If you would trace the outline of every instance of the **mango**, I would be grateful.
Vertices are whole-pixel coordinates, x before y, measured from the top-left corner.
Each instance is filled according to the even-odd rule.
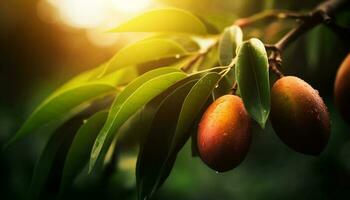
[[[197,143],[200,157],[208,166],[218,172],[224,172],[234,168],[242,162],[246,156],[251,142],[251,120],[240,97],[232,95],[224,95],[216,100],[208,107],[201,120],[199,126],[197,138]]]
[[[339,110],[342,116],[347,123],[350,124],[350,54],[348,54],[348,55],[344,60],[340,66],[337,73],[335,81],[334,90],[334,95],[335,103]]]
[[[274,83],[271,93],[271,123],[276,133],[283,142],[292,149],[303,154],[314,155],[318,155],[326,148],[330,134],[330,120],[327,108],[318,92],[307,83],[298,77],[290,76],[282,77]]]

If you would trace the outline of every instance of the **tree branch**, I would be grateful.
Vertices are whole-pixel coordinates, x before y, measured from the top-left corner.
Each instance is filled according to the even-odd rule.
[[[350,7],[350,0],[328,0],[316,6],[311,12],[305,13],[298,13],[287,11],[281,11],[277,10],[273,11],[266,11],[252,16],[247,18],[243,18],[236,21],[235,24],[243,27],[264,19],[274,18],[275,19],[297,19],[300,23],[299,25],[291,30],[280,39],[277,43],[273,44],[266,44],[265,47],[266,49],[271,51],[269,58],[270,70],[272,71],[280,77],[284,75],[277,69],[281,66],[282,61],[281,54],[286,47],[293,42],[298,38],[316,26],[320,24],[324,24],[332,30],[348,43],[349,43],[350,39],[350,29],[342,27],[336,24],[332,18],[336,12]]]
[[[203,49],[189,61],[186,65],[181,68],[185,72],[190,70],[193,65],[198,61],[202,59],[203,59],[203,57],[209,53],[214,47],[218,45],[219,41],[219,39],[220,38],[216,37],[211,45],[210,44],[207,48]]]
[[[242,28],[257,22],[259,21],[273,19],[292,19],[301,20],[309,17],[309,13],[298,13],[290,11],[282,10],[267,10],[269,11],[264,11],[251,16],[246,18],[241,18],[235,21],[234,25],[237,25],[241,27]]]
[[[350,5],[350,1],[346,0],[330,0],[324,2],[319,5],[312,11],[309,13],[308,17],[304,18],[299,26],[295,28],[290,31],[275,44],[276,48],[281,52],[291,43],[302,35],[310,30],[316,26],[323,23],[327,24],[333,28],[334,31],[337,27],[337,31],[341,31],[339,27],[335,25],[334,21],[330,18],[339,10],[344,9]],[[348,40],[350,40],[350,34],[346,35],[346,31],[343,29],[341,29],[342,33],[339,33]]]

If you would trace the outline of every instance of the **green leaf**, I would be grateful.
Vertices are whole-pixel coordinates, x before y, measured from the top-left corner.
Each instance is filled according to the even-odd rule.
[[[199,156],[199,152],[197,142],[198,142],[197,137],[197,127],[193,127],[193,130],[191,132],[191,156],[193,157],[197,157]],[[198,122],[196,123],[199,123],[199,119]]]
[[[103,71],[106,65],[106,63],[103,63],[97,67],[87,71],[83,72],[72,78],[61,86],[55,91],[50,95],[53,96],[62,91],[64,91],[68,89],[73,88],[83,83],[85,83],[96,78],[97,75]]]
[[[141,108],[135,113],[126,121],[124,123],[119,129],[117,133],[119,135],[118,138],[118,144],[115,137],[113,141],[110,148],[114,145],[114,149],[118,149],[118,153],[121,152],[127,151],[129,152],[138,148],[139,144],[139,143],[143,137],[143,130],[145,130],[145,123],[142,122],[146,119],[143,118],[149,114],[147,113],[146,113],[145,109]],[[104,164],[104,166],[108,157],[109,152],[108,152],[105,159]],[[147,124],[151,123],[147,120]]]
[[[173,92],[163,101],[154,118],[148,134],[145,136],[145,140],[142,145],[137,162],[137,166],[136,171],[139,199],[148,199],[152,197],[159,185],[158,183],[160,178],[159,171],[162,167],[165,160],[167,160],[168,153],[167,149],[169,149],[171,144],[171,137],[176,128],[176,124],[182,104],[186,96],[195,82],[195,80],[186,83],[178,88]]]
[[[143,144],[147,137],[146,137],[149,132],[153,120],[156,114],[163,103],[169,95],[173,93],[176,89],[185,83],[189,81],[188,79],[193,79],[193,76],[191,76],[185,79],[184,79],[173,85],[163,92],[154,98],[149,102],[140,110],[138,118],[139,118],[139,122],[138,123],[140,128],[138,133],[141,137],[140,142],[140,151],[138,152],[142,152],[142,151],[144,144]],[[140,181],[140,177],[137,173],[138,173],[138,170],[136,170],[136,181],[138,184]],[[137,166],[139,163],[138,161]]]
[[[201,110],[199,115],[192,126],[191,131],[190,129],[191,141],[191,156],[193,157],[197,157],[199,156],[199,152],[197,144],[197,140],[198,124],[199,124],[202,117],[207,108],[213,103],[214,99],[212,96],[210,96],[205,103]]]
[[[207,12],[197,13],[203,17],[200,18],[205,20],[202,20],[210,24],[214,27],[217,32],[219,33],[223,32],[224,29],[229,26],[233,24],[231,23],[234,22],[237,17],[238,16],[233,15],[232,12],[226,12],[220,11],[216,12]]]
[[[126,148],[130,148],[130,142],[134,143],[136,138],[138,144],[140,141],[144,141],[144,139],[149,130],[153,120],[160,107],[168,95],[172,93],[176,89],[185,83],[190,81],[197,80],[201,77],[201,74],[195,74],[184,79],[171,86],[144,106],[144,108],[140,110],[131,118],[126,122],[123,125],[120,130],[125,129],[126,133],[117,133],[119,134],[123,134],[125,135],[120,135],[119,140],[117,147],[119,151],[127,145]],[[133,120],[130,125],[127,123],[133,118]],[[139,182],[139,176],[136,176],[137,182]],[[142,142],[140,148],[142,150]],[[124,126],[128,124],[128,127]]]
[[[43,188],[48,177],[53,163],[57,152],[64,139],[61,135],[61,137],[57,137],[57,134],[56,137],[53,137],[46,146],[43,152],[40,157],[39,161],[36,164],[31,182],[30,188],[29,191],[29,199],[38,199]]]
[[[191,141],[191,153],[192,157],[197,157],[199,156],[199,152],[197,144],[197,140],[198,124],[199,124],[202,117],[207,108],[213,103],[215,99],[211,96],[210,96],[205,103],[201,110],[199,115],[192,126],[191,131],[190,129]]]
[[[215,87],[221,76],[217,73],[208,73],[198,80],[192,80],[187,82],[177,89],[163,101],[153,121],[149,132],[141,149],[139,156],[137,168],[137,176],[139,190],[139,194],[142,200],[145,197],[150,198],[158,188],[159,188],[169,175],[176,159],[177,154],[189,138],[191,134],[190,130],[210,95],[212,91]],[[170,111],[172,114],[168,115]]]
[[[101,64],[97,67],[87,71],[83,72],[72,78],[57,89],[49,96],[54,96],[63,91],[65,91],[69,89],[75,88],[85,83],[92,82],[94,81],[107,79],[107,80],[111,78],[111,81],[116,80],[117,78],[118,84],[124,84],[129,82],[135,78],[137,77],[137,69],[134,67],[127,68],[115,73],[104,76],[102,76],[103,71],[105,70],[108,63],[109,62]],[[124,75],[119,75],[119,74],[123,74]]]
[[[141,109],[139,110],[122,125],[118,131],[118,144],[116,145],[119,150],[121,150],[132,147],[139,144],[143,140],[144,136],[149,128],[149,127],[152,122],[153,118],[161,103],[167,96],[182,84],[192,80],[198,80],[203,74],[196,74],[188,77],[180,81],[166,89],[166,90],[154,98]]]
[[[141,141],[143,141],[142,136],[145,136],[146,133],[148,133],[149,129],[154,117],[163,101],[175,90],[178,88],[191,81],[197,80],[203,75],[199,74],[195,74],[188,77],[179,81],[173,85],[168,88],[150,101],[141,109],[135,114],[138,116],[134,116],[132,117],[138,119],[138,121],[142,121],[138,124],[141,124],[138,129],[139,131],[137,132],[142,132],[141,139]],[[125,137],[130,137],[131,133],[129,130],[126,130],[125,133],[130,135],[125,135]],[[148,119],[146,123],[146,127],[143,123],[140,123],[145,121],[145,119]],[[121,134],[119,139],[124,140],[123,134],[122,136]],[[134,127],[131,127],[132,130],[135,130]],[[127,123],[129,122],[126,122],[123,126]],[[120,128],[124,128],[126,127],[122,127]],[[142,144],[141,147],[142,149]]]
[[[189,35],[185,35],[181,34],[183,35],[169,35],[167,38],[172,40],[178,43],[179,44],[188,51],[191,52],[196,52],[200,50],[200,47],[197,41],[196,41],[194,36]]]
[[[231,68],[227,74],[222,78],[218,84],[218,86],[214,89],[213,94],[214,98],[216,99],[224,95],[228,94],[232,92],[232,88],[235,80],[235,69],[233,68]]]
[[[162,33],[158,33],[160,34],[155,34],[151,36],[146,38],[147,39],[166,39],[171,40],[179,44],[189,52],[197,52],[199,49],[200,51],[200,44],[199,46],[197,39],[196,41],[196,36],[185,34],[180,34]]]
[[[229,65],[236,56],[236,50],[238,46],[242,44],[243,38],[243,34],[241,29],[237,26],[232,26],[225,29],[219,41],[219,61],[220,65],[227,66]]]
[[[70,185],[74,180],[74,179],[88,162],[91,150],[94,142],[99,132],[103,126],[106,121],[108,115],[108,111],[100,111],[87,120],[79,129],[74,138],[65,160],[63,171],[62,179],[61,180],[60,193],[63,193]]]
[[[188,60],[193,57],[194,54],[195,56],[195,53],[188,53],[190,54],[183,55],[179,57],[173,57],[175,56],[163,58],[161,59],[148,62],[137,65],[137,68],[139,72],[139,74],[142,74],[149,71],[153,70],[157,68],[164,67],[171,67],[179,69],[188,63]]]
[[[188,139],[189,135],[187,134],[202,108],[205,104],[208,98],[210,97],[211,93],[217,85],[221,77],[218,73],[212,72],[203,76],[191,89],[189,93],[186,97],[184,101],[182,106],[172,144],[173,149],[170,151],[178,151],[184,144],[187,139]]]
[[[9,142],[7,145],[9,145],[21,138],[35,131],[44,125],[57,120],[65,116],[67,112],[84,103],[108,93],[116,92],[116,86],[123,77],[126,71],[122,70],[110,74],[100,79],[95,80],[91,81],[83,81],[81,82],[76,80],[64,86],[64,88],[59,90],[55,92],[40,104],[36,110],[34,111],[16,134]]]
[[[164,32],[169,33],[174,32],[179,33],[187,33],[192,34],[205,35],[207,32],[205,25],[195,16],[189,12],[184,10],[177,9],[171,8],[166,8],[164,9],[160,9],[149,11],[133,18],[130,20],[111,30],[113,32]]]
[[[143,63],[151,61],[158,60],[162,58],[171,57],[179,57],[187,53],[187,52],[182,46],[175,42],[171,40],[165,39],[151,39],[147,40],[144,40],[133,43],[123,48],[119,51],[116,54],[108,63],[103,73],[104,74],[126,67]]]
[[[125,88],[115,100],[110,111],[107,121],[98,136],[93,147],[90,159],[90,165],[89,170],[91,171],[95,166],[98,159],[100,164],[101,163],[116,133],[123,123],[139,109],[142,107],[153,98],[159,94],[178,81],[185,78],[186,74],[180,71],[173,68],[161,68],[146,73],[133,81]]]
[[[71,143],[72,137],[73,139],[75,133],[83,121],[81,116],[72,119],[68,121],[62,126],[52,135],[47,143],[44,148],[35,166],[29,190],[29,199],[39,199],[47,184],[47,183],[51,177],[58,173],[52,170],[57,169],[61,170],[59,165],[62,165],[59,162],[61,158],[65,157],[68,148],[66,147]]]
[[[236,69],[235,72],[239,90],[246,108],[251,117],[260,124],[263,129],[264,127],[270,111],[270,94],[268,62],[267,54],[264,45],[260,40],[253,38],[248,41],[244,42],[239,49],[237,57]]]
[[[218,52],[218,47],[213,47],[204,57],[202,61],[199,63],[197,64],[199,65],[197,69],[197,71],[199,71],[211,68],[219,65],[218,60],[219,56]]]

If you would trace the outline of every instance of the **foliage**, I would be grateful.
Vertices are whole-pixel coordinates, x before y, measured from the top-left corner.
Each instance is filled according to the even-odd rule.
[[[220,96],[231,93],[241,96],[249,115],[264,129],[270,113],[270,82],[268,57],[264,44],[257,38],[248,38],[243,42],[243,33],[239,26],[232,25],[224,29],[222,33],[214,34],[210,30],[213,26],[187,11],[177,9],[167,8],[147,12],[130,20],[111,30],[111,32],[141,32],[154,33],[155,35],[128,45],[117,52],[111,59],[92,70],[78,75],[57,90],[40,104],[10,141],[9,145],[18,140],[43,128],[47,125],[53,126],[54,132],[46,131],[50,138],[37,163],[32,180],[31,188],[32,198],[38,198],[55,164],[55,157],[64,157],[63,170],[60,180],[60,195],[65,192],[87,165],[90,174],[108,170],[115,155],[121,151],[123,143],[129,143],[128,138],[135,138],[139,152],[135,169],[139,200],[152,198],[168,177],[176,161],[176,157],[187,141],[194,139],[198,121],[208,104]],[[88,113],[89,116],[79,117],[88,106],[111,96],[114,98],[114,102]],[[78,117],[80,121],[72,126],[68,125]],[[68,126],[70,131],[61,131]],[[113,155],[109,155],[111,150]]]
[[[269,69],[267,55],[265,48],[263,43],[257,39],[253,38],[248,41],[244,42],[240,47],[238,51],[236,69],[236,77],[240,93],[247,109],[252,118],[258,122],[262,128],[264,128],[269,114],[270,108],[270,96],[269,73]]]

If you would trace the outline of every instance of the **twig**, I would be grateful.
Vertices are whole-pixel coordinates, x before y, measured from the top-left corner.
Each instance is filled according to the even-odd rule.
[[[193,57],[187,64],[186,62],[186,65],[181,68],[183,71],[187,72],[192,66],[194,64],[200,59],[204,56],[203,55],[202,53],[199,53]]]
[[[279,71],[282,61],[281,54],[286,47],[293,42],[298,38],[316,26],[322,23],[326,25],[334,31],[341,37],[346,41],[350,41],[350,29],[342,27],[336,24],[332,18],[335,13],[350,6],[350,0],[329,0],[322,3],[315,7],[311,12],[300,14],[292,12],[286,11],[273,11],[263,12],[259,14],[253,15],[252,17],[240,19],[235,22],[236,25],[243,27],[254,23],[261,20],[270,18],[281,19],[296,19],[301,22],[299,25],[291,30],[285,35],[275,44],[266,44],[265,47],[266,49],[271,51],[269,58],[270,70],[280,77],[284,75]]]
[[[217,39],[216,37],[213,42],[210,46],[205,49],[201,51],[189,61],[186,65],[181,68],[182,70],[186,72],[187,71],[192,67],[194,63],[195,63],[199,60],[201,59],[211,51],[214,47],[218,45],[219,41],[218,37]]]
[[[231,89],[232,90],[231,93],[232,95],[236,95],[236,94],[238,87],[237,81],[235,81]]]
[[[276,49],[278,48],[274,45],[276,44],[264,44],[266,50],[275,51],[279,51],[279,49]]]
[[[310,11],[309,17],[303,19],[302,22],[299,26],[295,28],[290,31],[275,44],[276,48],[281,52],[291,43],[299,37],[310,30],[311,29],[320,24],[325,23],[330,25],[334,27],[335,26],[332,21],[330,16],[332,16],[338,11],[342,9],[344,9],[350,5],[350,1],[346,0],[330,0],[324,2],[319,5],[311,12]],[[345,36],[349,39],[350,35],[349,34]]]
[[[267,10],[269,11],[264,11],[260,13],[256,14],[246,18],[242,18],[235,21],[234,25],[239,25],[237,26],[244,27],[250,25],[259,21],[270,19],[291,19],[302,20],[310,17],[309,15],[311,14],[307,13],[299,13],[290,11],[282,10]]]

